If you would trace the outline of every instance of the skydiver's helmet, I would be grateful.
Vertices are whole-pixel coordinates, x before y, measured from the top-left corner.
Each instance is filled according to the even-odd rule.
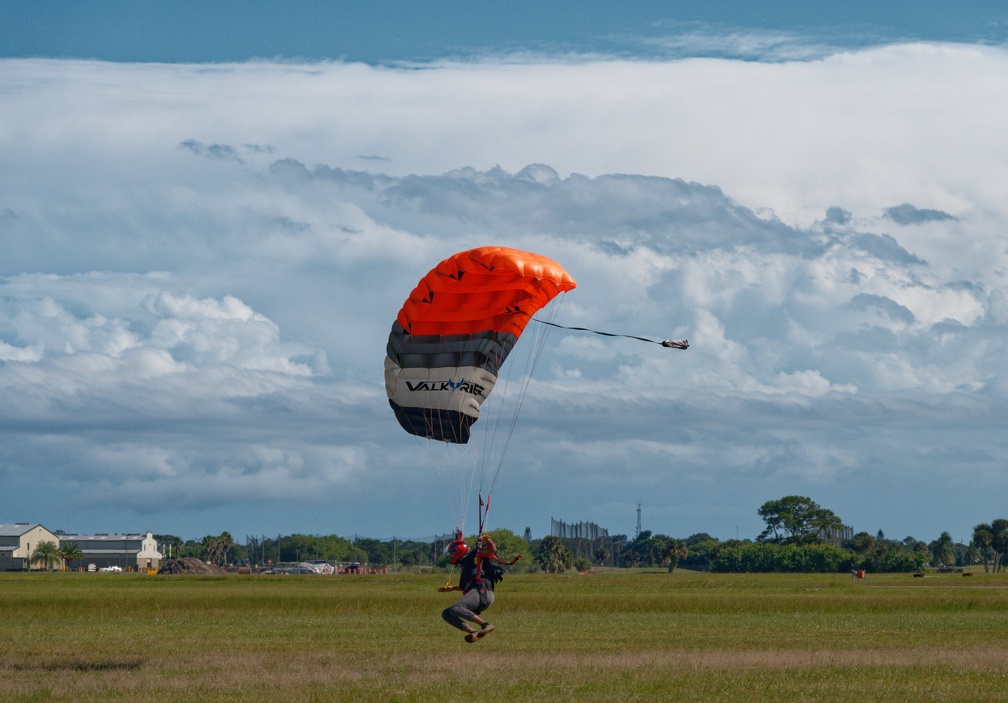
[[[487,557],[495,555],[496,551],[496,545],[487,533],[483,533],[480,537],[477,543],[478,555]]]
[[[446,551],[450,556],[451,563],[454,565],[469,553],[470,549],[468,543],[462,539],[456,539],[447,546]]]

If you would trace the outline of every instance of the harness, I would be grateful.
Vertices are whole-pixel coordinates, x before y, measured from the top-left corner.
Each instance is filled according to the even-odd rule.
[[[475,561],[475,577],[472,582],[477,586],[482,586],[482,565],[481,560],[486,559],[494,561],[507,566],[511,566],[521,558],[521,555],[516,556],[513,560],[509,561],[501,560],[495,553],[487,554],[483,554],[481,550],[477,550]],[[490,507],[490,495],[488,494],[485,504],[481,492],[478,495],[480,510],[478,521],[478,534],[483,536],[486,517]],[[503,576],[502,570],[499,578],[492,580],[495,582],[501,580]],[[461,532],[459,529],[458,533],[461,537]]]
[[[487,587],[484,583],[484,567],[483,560],[490,562],[496,562],[501,565],[510,566],[522,558],[520,554],[510,561],[501,560],[495,553],[483,553],[482,549],[477,549],[474,558],[474,576],[466,583],[460,585],[465,593],[475,588],[479,590],[481,605],[485,605]],[[479,536],[484,535],[484,528],[490,505],[490,495],[484,503],[481,491],[478,495],[480,509],[478,517]],[[494,584],[503,579],[504,569],[489,562],[486,566],[491,572],[487,575],[491,583],[490,590],[492,590]],[[461,528],[456,525],[456,541],[463,541],[463,533]]]

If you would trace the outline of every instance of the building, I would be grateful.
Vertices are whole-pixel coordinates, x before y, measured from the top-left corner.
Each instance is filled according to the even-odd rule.
[[[59,546],[60,538],[42,526],[28,523],[16,523],[14,524],[0,524],[0,571],[13,570],[23,570],[31,568],[30,560],[32,552],[40,543],[48,541],[54,543]]]
[[[93,564],[95,568],[118,567],[124,570],[138,570],[157,569],[164,557],[158,550],[156,541],[150,531],[145,534],[97,534],[93,535],[75,534],[54,534],[41,525],[26,523],[0,524],[0,571],[29,569],[31,554],[40,542],[53,541],[61,550],[72,541],[83,554],[82,558],[72,560],[67,566],[74,569],[88,568]]]
[[[137,570],[142,571],[159,568],[163,555],[157,551],[157,542],[149,530],[145,535],[135,534],[96,534],[92,535],[76,534],[63,534],[59,536],[61,547],[72,541],[84,555],[81,559],[72,560],[68,567],[73,568],[83,567],[88,569],[92,563],[96,568],[117,567],[127,570]]]

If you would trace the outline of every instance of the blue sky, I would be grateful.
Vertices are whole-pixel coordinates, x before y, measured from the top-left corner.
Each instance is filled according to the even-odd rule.
[[[537,251],[559,260],[579,282],[558,313],[562,323],[692,342],[687,352],[557,330],[550,336],[494,492],[491,526],[545,533],[551,516],[633,534],[639,502],[644,528],[671,535],[756,536],[761,503],[790,494],[808,495],[859,530],[932,540],[942,531],[967,541],[974,525],[1005,515],[1008,389],[1003,372],[1008,326],[1007,97],[1008,13],[992,4],[915,3],[912,17],[891,4],[690,3],[583,4],[576,15],[547,3],[445,4],[235,3],[2,3],[0,10],[0,221],[0,522],[30,521],[69,531],[267,534],[298,532],[418,537],[452,529],[453,516],[423,452],[397,426],[383,393],[382,364],[390,323],[415,281],[442,258],[472,246],[499,244]]]
[[[101,0],[85,3],[45,0],[29,3],[0,1],[5,22],[0,26],[0,56],[33,56],[91,58],[113,61],[220,62],[276,58],[317,60],[332,59],[363,62],[424,61],[502,53],[533,52],[551,55],[568,52],[668,59],[696,52],[671,40],[697,31],[723,37],[738,33],[784,33],[835,46],[859,46],[898,41],[941,41],[999,43],[1004,41],[1008,14],[1001,2],[982,1],[954,4],[942,1],[809,3],[798,0],[753,3],[743,1],[640,1],[622,5],[595,0],[578,3],[576,12],[566,3],[519,0],[507,3],[454,1],[432,3],[380,0],[365,3],[312,0],[284,2],[187,1],[172,2]],[[704,53],[724,52],[711,46]]]

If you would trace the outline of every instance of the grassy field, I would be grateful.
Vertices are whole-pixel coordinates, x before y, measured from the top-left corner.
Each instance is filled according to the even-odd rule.
[[[435,592],[445,577],[408,575],[191,577],[120,574],[0,574],[0,600],[5,618],[0,635],[0,701],[426,701],[619,701],[1008,701],[1008,575],[875,575],[853,582],[849,575],[723,575],[646,572],[507,576],[487,617],[498,629],[479,643],[468,644],[439,617],[455,595]]]

